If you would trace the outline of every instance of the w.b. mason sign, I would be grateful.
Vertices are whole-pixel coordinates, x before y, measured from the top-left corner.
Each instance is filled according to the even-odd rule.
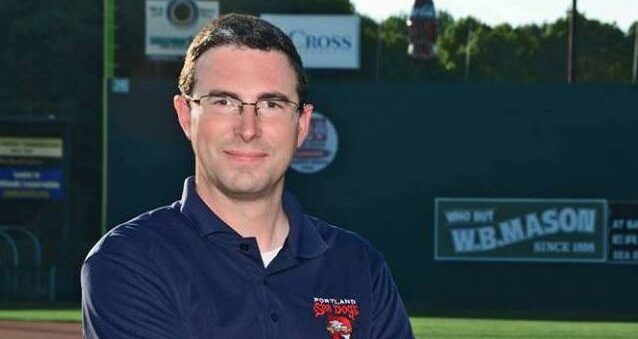
[[[563,199],[483,199],[461,198],[436,198],[435,203],[435,260],[522,261],[594,262],[605,261],[606,253],[607,205],[605,200]]]

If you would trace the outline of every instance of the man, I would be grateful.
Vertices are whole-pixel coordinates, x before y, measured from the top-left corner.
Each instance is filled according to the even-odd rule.
[[[304,214],[300,203],[283,188],[285,172],[295,152],[308,134],[313,106],[305,102],[307,83],[298,54],[289,38],[274,26],[255,17],[231,14],[218,18],[200,31],[189,47],[179,82],[181,94],[174,97],[174,105],[180,125],[192,145],[195,156],[195,176],[186,180],[181,200],[169,206],[150,211],[113,229],[98,242],[89,254],[82,269],[84,332],[88,338],[362,338],[413,339],[407,316],[388,267],[380,254],[367,242],[356,235]]]

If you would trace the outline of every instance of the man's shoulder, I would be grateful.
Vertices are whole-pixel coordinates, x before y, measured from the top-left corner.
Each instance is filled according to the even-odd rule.
[[[327,222],[319,218],[312,216],[306,216],[316,228],[318,232],[325,242],[330,250],[336,252],[341,252],[353,254],[358,252],[376,261],[383,260],[382,255],[368,239],[356,232]]]
[[[165,243],[170,242],[171,237],[176,236],[178,232],[190,231],[185,218],[180,212],[178,203],[148,211],[114,227],[101,237],[88,254],[87,259],[99,253],[121,253],[125,252],[139,253],[150,250],[151,248],[160,246]]]
[[[359,234],[351,230],[330,223],[320,218],[312,216],[307,216],[308,220],[314,225],[319,233],[326,242],[343,244],[348,243],[356,246],[360,246],[364,247],[371,246],[369,241]]]

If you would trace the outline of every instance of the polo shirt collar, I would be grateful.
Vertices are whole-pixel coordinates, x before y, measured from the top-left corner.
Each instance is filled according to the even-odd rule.
[[[286,240],[286,246],[290,248],[293,256],[301,258],[310,258],[318,256],[324,253],[328,248],[327,244],[319,233],[311,218],[304,213],[303,208],[301,204],[292,193],[285,191],[282,200],[284,210],[289,218],[290,228],[289,234]],[[214,213],[203,201],[196,192],[194,176],[186,178],[184,183],[184,187],[181,199],[180,209],[181,213],[190,219],[201,236],[206,237],[222,232],[238,234]]]
[[[185,179],[181,200],[180,209],[181,213],[190,219],[201,236],[205,237],[212,234],[222,232],[227,232],[229,233],[236,232],[217,216],[203,201],[196,192],[194,176],[191,176]]]
[[[292,193],[284,190],[283,199],[283,207],[289,219],[290,229],[286,242],[292,252],[293,256],[301,258],[312,258],[323,254],[328,248],[327,244],[319,233],[317,227],[310,217],[304,213],[303,208],[301,204]]]

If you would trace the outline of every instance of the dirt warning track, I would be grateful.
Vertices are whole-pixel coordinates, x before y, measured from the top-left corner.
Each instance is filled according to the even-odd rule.
[[[4,321],[0,321],[0,339],[78,339],[82,338],[81,324],[77,323],[45,322]]]

